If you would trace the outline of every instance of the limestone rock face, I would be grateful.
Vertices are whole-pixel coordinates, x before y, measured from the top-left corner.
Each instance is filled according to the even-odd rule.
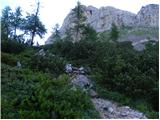
[[[119,27],[124,26],[137,27],[135,26],[153,27],[158,27],[159,25],[159,5],[154,4],[150,4],[146,6],[141,8],[141,10],[136,14],[126,11],[114,8],[114,7],[107,6],[109,7],[102,7],[99,9],[96,8],[92,6],[89,6],[87,7],[83,5],[81,6],[87,19],[86,19],[85,23],[90,25],[91,26],[98,32],[102,32],[110,29],[113,23],[117,26]],[[62,38],[65,37],[66,32],[71,28],[75,27],[74,26],[74,24],[73,19],[74,21],[73,11],[71,10],[64,20],[64,21],[60,30],[60,33]],[[47,39],[46,43],[50,43],[51,39]]]
[[[87,7],[87,10],[91,12],[93,14],[88,15],[87,18],[87,22],[98,32],[102,32],[106,30],[109,30],[111,27],[113,22],[114,23],[117,25],[115,26],[133,26],[134,24],[134,20],[136,15],[130,12],[125,11],[118,9],[117,9],[113,7],[103,7],[97,10],[93,10],[89,7]]]
[[[158,27],[159,25],[159,5],[153,4],[149,4],[151,5],[148,5],[144,7],[141,8],[141,9],[136,16],[137,23],[139,23],[136,25],[141,26],[145,26]]]

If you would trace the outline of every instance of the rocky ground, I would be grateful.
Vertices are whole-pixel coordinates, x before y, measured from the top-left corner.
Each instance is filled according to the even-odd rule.
[[[75,77],[71,79],[71,81],[74,87],[77,86],[85,90],[89,91],[89,93],[92,99],[91,99],[96,109],[100,114],[101,118],[106,119],[147,119],[147,117],[142,113],[127,106],[122,106],[117,103],[110,100],[108,100],[101,98],[98,97],[98,93],[92,89],[92,85],[91,80],[90,80],[84,75],[75,75],[77,76],[73,76]]]
[[[101,118],[106,119],[147,119],[147,117],[142,113],[136,110],[134,110],[127,106],[120,106],[116,103],[109,100],[105,100],[101,98],[92,98],[92,101],[95,106],[96,110],[99,111]]]

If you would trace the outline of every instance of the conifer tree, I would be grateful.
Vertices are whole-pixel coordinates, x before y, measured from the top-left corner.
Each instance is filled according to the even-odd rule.
[[[75,37],[77,40],[78,42],[81,38],[81,34],[84,30],[86,17],[85,18],[84,14],[81,3],[80,3],[78,0],[77,5],[73,10],[73,13],[74,21],[73,21],[75,25],[74,26],[73,30],[75,31]]]
[[[12,14],[11,9],[9,6],[7,6],[2,10],[1,25],[1,31],[2,29],[1,34],[2,39],[4,39],[8,40],[12,33],[12,30],[11,23],[12,25],[11,21],[12,23],[11,14]]]
[[[20,30],[21,29],[22,21],[23,21],[22,17],[22,13],[20,12],[22,12],[21,7],[17,7],[14,13],[12,13],[12,20],[13,34],[15,40],[17,38],[17,34],[16,33],[18,28]]]
[[[115,42],[117,42],[117,40],[119,36],[119,32],[117,27],[113,22],[112,25],[110,35],[110,39],[114,41]]]
[[[30,42],[29,40],[30,45],[33,45],[34,43],[34,39],[37,34],[41,39],[46,32],[47,32],[44,25],[42,23],[39,18],[39,14],[40,2],[37,3],[37,8],[35,13],[33,14],[29,14],[27,15],[25,24],[24,29],[26,32],[27,33],[29,33],[31,37]]]
[[[59,24],[57,23],[53,29],[53,39],[57,39],[56,40],[60,39],[60,35]]]

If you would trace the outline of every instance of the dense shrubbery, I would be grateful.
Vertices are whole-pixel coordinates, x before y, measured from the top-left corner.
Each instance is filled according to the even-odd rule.
[[[35,73],[28,69],[21,69],[13,68],[7,65],[3,64],[2,65],[2,82],[1,80],[2,88],[2,96],[1,100],[2,100],[1,104],[2,114],[2,118],[36,118],[91,118],[99,118],[99,117],[93,106],[86,93],[85,93],[80,90],[75,91],[71,89],[71,85],[69,83],[69,79],[67,75],[62,75],[57,78],[58,79],[53,78],[48,74],[43,74],[39,72]]]
[[[30,60],[29,63],[30,68],[36,70],[46,72],[52,73],[52,74],[56,75],[56,76],[64,73],[64,69],[66,62],[66,60],[61,57],[56,56],[53,54],[48,54],[50,53],[46,54],[45,56],[38,55],[37,53],[37,55],[33,55]]]
[[[11,66],[16,66],[17,60],[18,60],[15,56],[11,54],[5,53],[2,52],[1,55],[1,62],[7,64]]]
[[[16,53],[16,54],[24,51],[27,46],[28,45],[19,42],[15,40],[2,40],[1,43],[1,48],[2,52],[12,53]]]
[[[59,41],[51,46],[55,46],[49,51],[53,52],[58,55],[65,57],[65,58],[70,60],[73,64],[78,65],[84,65],[89,66],[92,68],[92,72],[93,74],[97,73],[102,77],[98,80],[101,85],[106,87],[106,89],[119,92],[128,96],[129,97],[136,99],[146,99],[148,103],[150,103],[153,107],[153,109],[158,110],[158,89],[159,91],[158,84],[158,73],[159,75],[158,66],[158,43],[154,44],[148,43],[145,50],[140,52],[133,49],[131,42],[120,42],[108,41],[104,38],[102,37],[98,37],[102,39],[99,41],[93,41],[83,40],[74,44],[68,41]]]
[[[70,35],[63,39],[58,38],[53,44],[40,47],[30,47],[22,42],[12,39],[2,40],[1,47],[2,45],[2,63],[8,64],[7,65],[2,64],[2,118],[74,118],[96,118],[98,117],[86,94],[80,90],[76,91],[72,91],[68,81],[69,81],[68,76],[63,75],[56,79],[51,77],[57,77],[64,73],[64,65],[69,62],[75,66],[85,66],[90,67],[92,71],[91,73],[99,87],[98,91],[101,97],[109,98],[120,102],[124,104],[130,104],[137,108],[144,112],[147,111],[149,116],[157,117],[158,106],[159,102],[159,69],[158,50],[159,48],[158,43],[154,44],[150,43],[146,44],[146,49],[142,51],[138,51],[134,50],[130,42],[119,42],[117,41],[119,33],[115,25],[112,28],[111,33],[106,35],[102,33],[98,34],[91,28],[88,26],[84,26],[83,36],[79,42],[73,43]],[[13,68],[6,65],[16,66],[17,61],[22,62],[22,68],[29,68],[20,70],[15,67]],[[38,51],[43,47],[46,55],[38,55]],[[138,103],[134,102],[131,104],[131,99],[136,101],[140,99],[142,102]],[[34,74],[31,70],[38,72]],[[144,100],[145,104],[141,104]],[[53,113],[57,115],[53,117]],[[146,103],[148,106],[144,107]],[[43,74],[39,72],[40,70]]]
[[[131,45],[127,43],[119,43],[117,46],[111,45],[110,46],[108,42],[106,46],[104,43],[104,45],[106,49],[101,49],[100,47],[96,53],[95,57],[97,57],[95,62],[98,69],[94,68],[97,73],[98,71],[101,76],[101,84],[106,86],[106,88],[110,90],[117,91],[126,95],[133,98],[144,99],[145,99],[152,105],[155,110],[158,110],[158,80],[158,73],[159,75],[158,68],[158,44],[154,45],[152,45],[148,48],[145,50],[141,52],[137,52],[132,48],[130,47]]]

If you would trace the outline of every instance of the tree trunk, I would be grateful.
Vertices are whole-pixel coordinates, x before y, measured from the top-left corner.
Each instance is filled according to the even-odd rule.
[[[31,47],[34,43],[33,42],[35,36],[35,32],[32,32],[31,43]]]

